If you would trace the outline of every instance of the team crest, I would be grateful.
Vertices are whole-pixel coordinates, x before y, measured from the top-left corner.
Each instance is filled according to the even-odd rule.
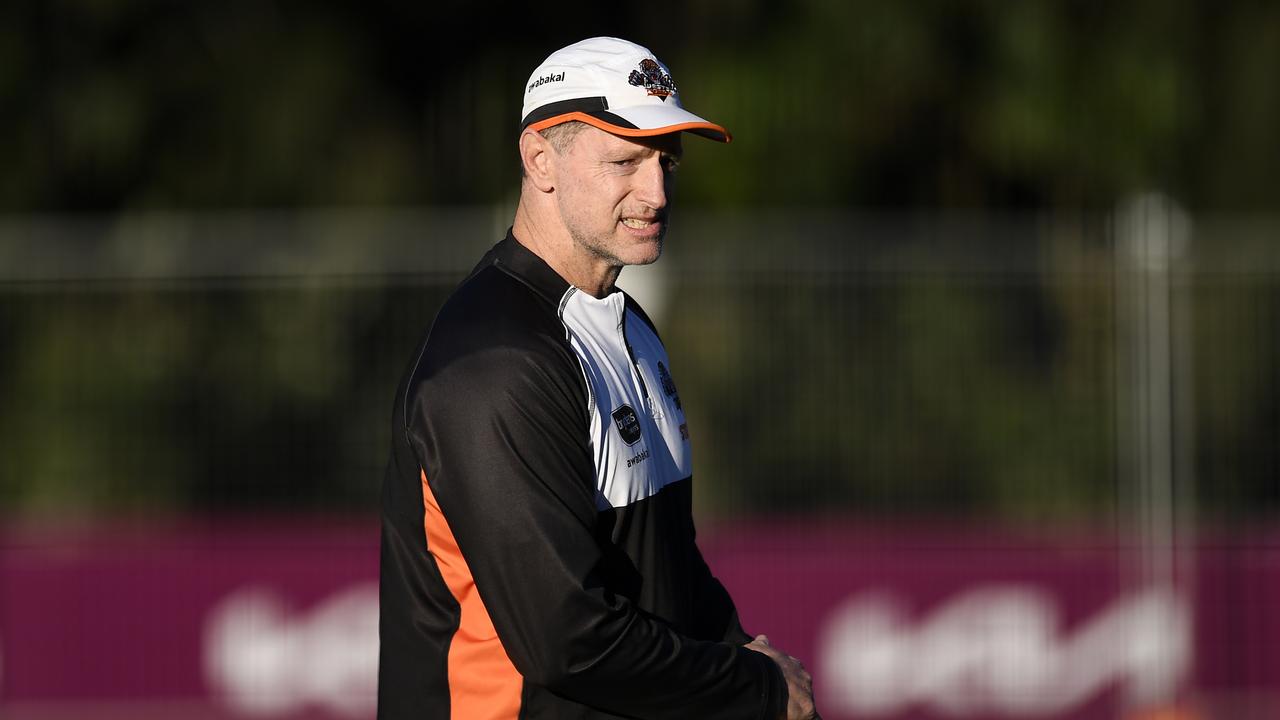
[[[659,373],[659,379],[665,394],[672,399],[678,410],[682,408],[681,403],[676,386],[669,372],[663,363],[659,361],[657,365]]]
[[[664,72],[661,67],[655,60],[647,58],[641,61],[638,69],[631,72],[628,79],[629,84],[645,88],[649,96],[655,96],[665,102],[666,98],[677,93],[678,91],[670,75]]]

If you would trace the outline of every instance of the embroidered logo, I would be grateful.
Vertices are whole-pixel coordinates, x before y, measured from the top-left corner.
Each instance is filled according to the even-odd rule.
[[[624,404],[612,413],[612,417],[623,441],[628,445],[634,445],[641,437],[641,427],[637,415],[629,405]]]
[[[666,98],[679,92],[670,75],[664,72],[661,67],[655,60],[647,58],[639,63],[638,69],[631,72],[628,78],[629,84],[645,88],[649,96],[655,96],[665,102]]]
[[[665,394],[672,399],[678,410],[682,408],[681,403],[676,386],[669,372],[663,363],[660,360],[657,364],[660,382]]]

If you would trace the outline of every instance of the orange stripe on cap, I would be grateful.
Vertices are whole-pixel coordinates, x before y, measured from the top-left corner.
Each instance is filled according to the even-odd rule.
[[[689,122],[649,129],[630,128],[612,124],[601,119],[580,111],[575,111],[554,116],[529,125],[528,129],[537,131],[573,120],[580,121],[609,133],[626,137],[648,137],[683,131],[708,130],[723,136],[722,138],[711,138],[727,143],[732,141],[732,135],[724,127],[708,122]]]
[[[460,606],[460,622],[450,644],[447,663],[452,718],[459,720],[517,720],[520,710],[523,679],[509,659],[493,625],[491,618],[475,586],[471,571],[435,498],[424,471],[420,471],[424,505],[424,527],[428,547],[448,588]]]

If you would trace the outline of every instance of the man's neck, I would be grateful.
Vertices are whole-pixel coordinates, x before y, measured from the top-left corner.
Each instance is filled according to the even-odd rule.
[[[611,265],[578,245],[557,217],[540,214],[536,208],[530,208],[522,197],[515,214],[512,233],[516,240],[548,264],[555,272],[572,285],[596,298],[602,298],[611,292],[622,268]]]

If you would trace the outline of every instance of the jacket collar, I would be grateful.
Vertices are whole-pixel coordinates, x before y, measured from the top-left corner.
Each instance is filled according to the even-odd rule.
[[[492,264],[519,280],[553,304],[558,304],[571,285],[550,267],[544,260],[519,242],[509,228],[504,239],[492,248],[480,265]]]

